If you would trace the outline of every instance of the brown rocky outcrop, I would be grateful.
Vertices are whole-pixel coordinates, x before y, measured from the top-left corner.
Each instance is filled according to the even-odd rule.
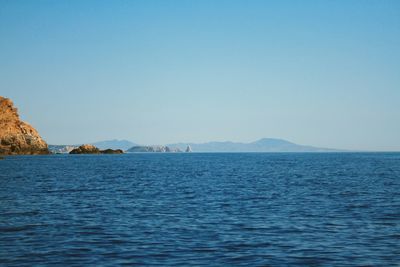
[[[17,109],[14,106],[11,100],[0,96],[0,155],[14,155],[25,154],[29,155],[38,154],[49,154],[48,145],[40,136],[34,128],[28,124],[20,120]]]
[[[100,154],[100,150],[96,147],[92,145],[88,144],[86,144],[79,146],[79,147],[72,150],[69,154]]]
[[[72,150],[69,154],[123,154],[123,151],[120,149],[115,149],[117,150],[110,149],[100,150],[96,147],[90,144],[86,144],[79,146],[79,147]]]

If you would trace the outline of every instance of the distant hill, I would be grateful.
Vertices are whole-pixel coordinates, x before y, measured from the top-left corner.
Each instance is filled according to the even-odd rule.
[[[344,150],[339,150],[327,148],[322,148],[296,144],[282,139],[268,138],[264,138],[257,141],[248,143],[234,142],[227,141],[225,142],[190,143],[181,143],[169,144],[165,146],[141,146],[127,140],[109,140],[91,143],[93,145],[97,147],[101,150],[110,149],[120,149],[129,152],[177,152],[186,151],[189,145],[192,152],[339,152]],[[70,145],[64,146],[49,145],[49,150],[54,153],[67,153],[79,145]]]
[[[112,140],[108,140],[91,143],[89,143],[95,146],[101,150],[110,149],[121,149],[125,151],[134,146],[137,146],[137,144],[127,140],[119,140],[116,139]]]
[[[141,152],[139,153],[148,152],[152,152],[167,153],[171,153],[182,152],[180,149],[176,148],[171,148],[167,146],[160,146],[155,145],[151,146],[136,146],[132,147],[125,152],[132,153],[136,153]]]
[[[169,144],[168,146],[172,148],[178,148],[184,151],[189,144],[193,152],[331,152],[340,151],[333,149],[325,148],[321,148],[296,144],[282,139],[268,138],[264,138],[257,141],[249,143],[231,142],[211,142],[196,144],[198,143],[183,143]]]

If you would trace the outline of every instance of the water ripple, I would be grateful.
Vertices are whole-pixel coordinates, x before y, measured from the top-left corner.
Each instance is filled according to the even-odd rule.
[[[0,265],[9,266],[51,265],[74,266],[156,265],[169,266],[327,266],[397,266],[400,260],[400,153],[388,153],[270,154],[266,153],[206,154],[143,154],[104,156],[70,156],[16,157],[0,162]]]

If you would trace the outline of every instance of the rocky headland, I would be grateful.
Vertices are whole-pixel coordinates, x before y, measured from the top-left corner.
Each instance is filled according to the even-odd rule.
[[[85,144],[76,148],[69,152],[69,154],[123,154],[124,152],[120,149],[114,149],[116,150],[110,149],[100,150],[100,149],[90,144]]]
[[[26,155],[49,154],[48,145],[40,136],[36,130],[29,124],[20,120],[17,108],[15,108],[11,100],[0,96],[0,155]]]

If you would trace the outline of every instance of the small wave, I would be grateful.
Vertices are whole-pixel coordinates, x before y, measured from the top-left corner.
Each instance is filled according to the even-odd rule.
[[[0,232],[6,233],[9,232],[17,232],[29,230],[35,228],[40,225],[25,225],[23,226],[0,226]]]
[[[67,193],[84,192],[100,191],[104,191],[106,189],[102,189],[103,188],[99,189],[68,189],[52,190],[47,190],[44,192],[49,193]]]
[[[34,216],[39,214],[39,211],[35,210],[34,211],[30,211],[14,212],[10,212],[0,213],[0,216]]]

